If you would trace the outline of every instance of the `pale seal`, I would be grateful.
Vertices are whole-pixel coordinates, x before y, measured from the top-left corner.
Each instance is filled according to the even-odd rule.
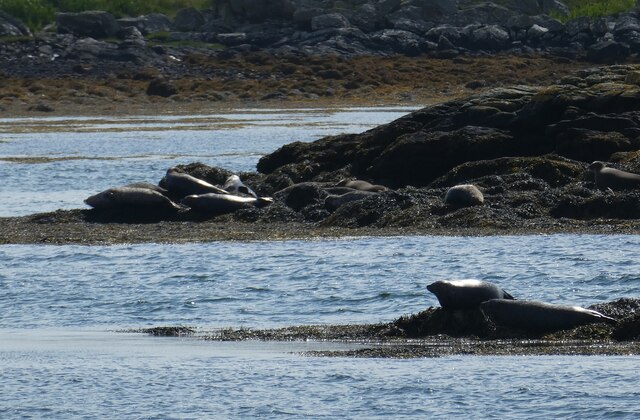
[[[181,198],[189,195],[210,193],[223,194],[229,194],[228,192],[203,180],[197,178],[185,173],[174,167],[168,169],[166,174],[161,180],[160,185],[168,190],[172,195],[172,196]]]
[[[83,201],[88,205],[99,210],[120,210],[141,209],[155,211],[179,211],[181,207],[159,192],[146,188],[124,187],[119,187],[115,188],[111,188],[91,196]]]
[[[450,187],[445,196],[444,201],[447,204],[456,207],[467,207],[481,205],[484,203],[484,197],[482,193],[475,185],[469,184],[462,184]]]
[[[597,187],[603,189],[610,188],[613,190],[627,189],[640,188],[640,175],[612,168],[608,168],[604,162],[599,161],[595,161],[587,167],[593,172],[595,181]]]
[[[572,329],[578,326],[592,323],[605,322],[615,323],[617,321],[596,311],[574,306],[553,304],[535,301],[517,300],[500,300],[493,299],[484,302],[480,305],[482,312],[497,325],[531,331],[544,332]]]
[[[382,185],[372,184],[366,181],[362,180],[348,180],[344,179],[340,181],[334,186],[339,187],[345,187],[361,191],[374,192],[381,192],[386,191],[389,189]]]
[[[439,280],[427,286],[427,289],[436,296],[443,309],[452,310],[473,308],[478,306],[483,302],[493,299],[515,299],[511,295],[495,284],[490,282],[473,279],[464,279],[460,280]]]
[[[232,194],[243,194],[251,196],[257,198],[258,196],[253,190],[243,183],[238,175],[230,175],[227,179],[223,187],[224,190]]]
[[[262,197],[258,198],[233,195],[230,194],[224,195],[212,193],[197,195],[190,195],[181,200],[181,204],[185,205],[198,212],[215,215],[233,212],[240,209],[250,207],[263,207],[269,205],[274,201],[270,198]]]

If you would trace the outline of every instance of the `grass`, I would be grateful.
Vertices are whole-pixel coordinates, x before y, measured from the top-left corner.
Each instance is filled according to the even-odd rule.
[[[553,16],[563,22],[580,17],[589,17],[593,18],[612,15],[626,11],[634,7],[637,2],[634,0],[564,0],[569,9],[569,15],[565,16],[558,14],[553,14]]]
[[[21,20],[33,30],[37,30],[50,23],[55,22],[55,12],[79,12],[89,10],[100,10],[109,12],[117,17],[130,16],[136,16],[151,13],[162,13],[173,17],[178,10],[187,7],[194,7],[200,9],[213,7],[217,0],[0,0],[0,9]]]

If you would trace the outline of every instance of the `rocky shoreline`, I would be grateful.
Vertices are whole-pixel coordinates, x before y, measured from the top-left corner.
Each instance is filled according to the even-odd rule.
[[[360,134],[330,136],[311,143],[290,143],[259,160],[256,172],[239,173],[243,181],[262,197],[273,197],[274,203],[264,208],[249,207],[225,215],[205,214],[188,210],[170,214],[147,212],[75,210],[0,220],[0,232],[4,243],[98,243],[164,241],[173,242],[234,239],[252,240],[350,235],[509,234],[578,232],[602,233],[639,233],[640,190],[598,187],[588,166],[594,160],[634,173],[640,173],[639,141],[640,123],[640,66],[627,65],[585,69],[550,86],[519,86],[495,89],[476,95],[428,106],[390,123]],[[480,205],[458,206],[443,200],[448,189],[463,183],[477,186],[484,198]],[[184,172],[215,185],[223,185],[232,172],[195,163],[180,167]],[[341,180],[355,178],[383,185],[386,191],[370,192],[336,187]]]

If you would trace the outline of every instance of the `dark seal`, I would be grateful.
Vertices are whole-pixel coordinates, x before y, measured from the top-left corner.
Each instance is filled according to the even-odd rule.
[[[552,304],[537,301],[492,299],[482,303],[480,307],[483,313],[497,325],[536,332],[547,332],[571,329],[583,325],[601,322],[615,323],[617,321],[596,311],[576,306]]]

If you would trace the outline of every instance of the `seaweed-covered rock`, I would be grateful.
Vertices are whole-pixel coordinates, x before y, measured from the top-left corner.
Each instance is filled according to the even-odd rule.
[[[578,74],[571,84],[562,84],[539,88],[523,87],[497,89],[468,98],[429,106],[390,123],[358,135],[347,135],[328,137],[312,143],[291,143],[262,158],[258,164],[258,171],[269,174],[285,171],[296,176],[293,182],[314,181],[321,174],[338,171],[346,172],[350,176],[366,178],[395,188],[410,185],[424,187],[464,163],[468,168],[476,162],[519,157],[524,158],[553,154],[579,161],[606,160],[616,153],[631,151],[639,146],[640,128],[640,88],[620,82],[637,70],[634,65],[589,70]],[[578,165],[547,160],[545,164],[530,162],[527,169],[550,173],[543,175],[555,186],[579,175]],[[456,182],[466,181],[457,177]]]

